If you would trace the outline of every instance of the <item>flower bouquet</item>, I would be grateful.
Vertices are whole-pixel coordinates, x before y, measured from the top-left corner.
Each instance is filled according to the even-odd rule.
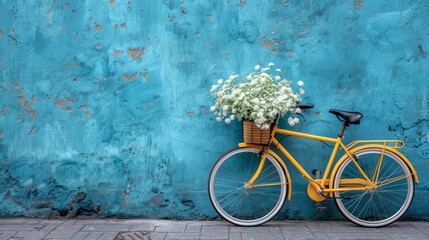
[[[210,92],[215,99],[215,103],[210,109],[216,116],[217,121],[224,121],[228,124],[235,119],[251,121],[260,129],[265,130],[269,130],[273,122],[278,115],[283,116],[288,112],[299,113],[300,109],[295,108],[296,102],[300,100],[300,95],[304,94],[304,90],[300,87],[298,93],[294,93],[291,87],[291,82],[279,76],[281,69],[277,68],[274,75],[270,74],[273,70],[274,63],[270,63],[268,66],[263,68],[259,65],[255,66],[255,71],[244,78],[240,77],[238,74],[232,73],[228,79],[219,79],[217,84],[213,85]],[[298,117],[290,116],[287,122],[292,126],[299,122]],[[298,85],[302,88],[303,82],[299,80]]]

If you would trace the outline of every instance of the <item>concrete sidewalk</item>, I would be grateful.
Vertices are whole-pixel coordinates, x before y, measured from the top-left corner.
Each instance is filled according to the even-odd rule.
[[[429,239],[429,222],[416,221],[398,222],[386,227],[376,229],[359,227],[346,221],[294,221],[290,220],[280,221],[271,221],[262,226],[245,228],[232,225],[224,221],[181,221],[159,220],[123,219],[83,219],[61,220],[31,219],[21,218],[17,219],[0,219],[0,240],[31,239],[35,240],[48,239],[71,239],[75,240],[82,239],[88,240],[93,239],[107,240],[112,239],[131,239],[135,240],[142,239],[166,239],[224,239],[243,240],[251,239],[255,240],[288,239],[419,239]]]

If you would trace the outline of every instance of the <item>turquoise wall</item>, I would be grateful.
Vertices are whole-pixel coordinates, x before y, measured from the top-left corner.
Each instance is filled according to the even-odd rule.
[[[243,73],[251,71],[255,65],[273,62],[283,69],[284,76],[293,81],[304,80],[306,93],[303,101],[315,103],[315,110],[306,113],[306,121],[292,129],[336,137],[341,124],[327,111],[331,108],[361,111],[365,117],[360,125],[350,127],[345,137],[346,143],[355,138],[371,139],[388,138],[403,139],[406,143],[405,153],[418,170],[420,179],[412,206],[406,217],[426,220],[429,216],[429,107],[429,25],[429,1],[362,1],[352,0],[330,1],[258,1],[234,0],[214,1],[200,0],[190,1],[158,0],[154,1],[120,0],[88,1],[43,0],[17,1],[0,0],[0,217],[23,216],[51,217],[66,215],[90,214],[94,216],[114,216],[189,219],[217,218],[207,196],[207,176],[216,159],[225,151],[236,146],[241,137],[241,125],[235,121],[229,125],[216,122],[209,109],[213,103],[209,91],[213,83],[233,72]],[[282,211],[280,217],[317,219],[341,217],[331,202],[329,212],[316,212],[306,193],[306,183],[295,170],[291,170],[294,194]],[[282,142],[291,147],[296,157],[302,159],[306,169],[321,168],[328,157],[330,149],[321,143],[286,139]]]

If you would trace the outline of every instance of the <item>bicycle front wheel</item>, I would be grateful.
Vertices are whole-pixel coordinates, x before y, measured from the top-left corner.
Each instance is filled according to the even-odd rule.
[[[210,199],[215,209],[219,215],[229,222],[241,226],[255,226],[260,225],[268,221],[276,215],[281,209],[286,198],[287,187],[286,178],[284,171],[281,166],[274,157],[268,154],[261,173],[250,189],[247,185],[247,183],[255,173],[261,161],[260,149],[250,148],[239,148],[228,152],[219,159],[212,169],[209,179],[208,186]]]
[[[368,227],[380,227],[388,225],[396,221],[406,212],[412,201],[414,193],[414,183],[412,175],[406,163],[398,156],[393,152],[379,148],[372,148],[358,151],[354,154],[360,167],[374,184],[373,188],[365,190],[355,190],[339,192],[335,192],[336,202],[339,209],[346,218],[358,225]],[[348,158],[342,164],[335,175],[334,182],[334,188],[350,187],[353,180],[356,184],[356,179],[363,180],[362,175],[352,160]]]

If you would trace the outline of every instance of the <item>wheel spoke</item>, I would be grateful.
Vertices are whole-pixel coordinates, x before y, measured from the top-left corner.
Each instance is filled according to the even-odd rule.
[[[259,149],[247,148],[239,148],[228,153],[221,157],[215,165],[210,175],[209,184],[209,191],[210,199],[215,209],[223,218],[232,223],[242,226],[254,226],[262,224],[274,217],[281,208],[285,200],[287,190],[286,177],[280,164],[271,155],[267,155],[262,171],[254,182],[255,188],[250,186],[246,188],[246,184],[253,176],[260,163]]]
[[[347,219],[359,225],[370,227],[379,227],[387,225],[395,221],[404,214],[411,202],[414,190],[414,183],[409,169],[405,162],[395,154],[386,149],[373,148],[371,149],[364,149],[354,153],[358,158],[358,163],[363,171],[371,179],[378,180],[375,188],[362,191],[355,190],[351,191],[335,192],[336,202],[339,209]],[[341,188],[340,181],[343,179],[362,178],[361,174],[351,159],[347,159],[341,165],[335,175],[334,184],[334,188]],[[379,162],[381,153],[383,156],[382,162]],[[371,177],[368,173],[372,173]]]

